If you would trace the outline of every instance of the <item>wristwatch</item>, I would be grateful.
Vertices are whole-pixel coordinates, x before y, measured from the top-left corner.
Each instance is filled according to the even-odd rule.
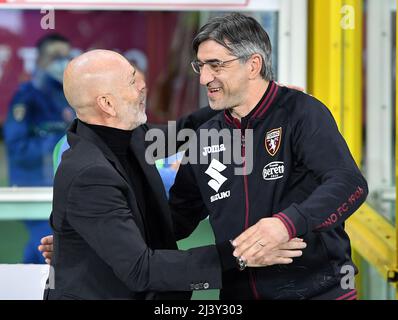
[[[241,271],[242,271],[246,268],[247,264],[247,262],[240,257],[236,257],[236,261],[238,265],[238,269]],[[231,245],[233,250],[235,249],[235,246],[233,244],[233,240],[229,240],[229,241]]]
[[[247,264],[246,261],[239,257],[237,258],[236,258],[239,268],[240,271],[242,271],[246,268]]]

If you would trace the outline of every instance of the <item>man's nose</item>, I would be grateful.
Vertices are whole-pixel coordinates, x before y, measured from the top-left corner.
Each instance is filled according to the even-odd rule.
[[[146,84],[144,80],[142,79],[138,79],[137,87],[139,91],[143,91],[146,90]]]
[[[200,77],[200,84],[205,86],[209,83],[213,81],[215,78],[212,72],[210,67],[205,64],[202,68],[201,70]]]

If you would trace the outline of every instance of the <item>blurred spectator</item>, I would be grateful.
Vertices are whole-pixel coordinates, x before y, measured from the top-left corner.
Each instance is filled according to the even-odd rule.
[[[166,192],[167,198],[169,195],[169,191],[173,184],[180,164],[183,156],[183,152],[181,152],[167,158],[159,160],[156,162],[156,166],[162,179]]]
[[[70,42],[62,36],[57,34],[51,34],[40,39],[37,44],[38,54],[37,65],[30,81],[21,84],[12,99],[4,126],[4,132],[8,161],[9,185],[14,186],[51,186],[53,179],[52,152],[57,142],[65,133],[67,127],[74,117],[74,113],[64,97],[62,83],[64,70],[70,58]],[[50,229],[47,221],[26,221],[30,238],[24,254],[24,263],[44,263],[43,259],[37,251],[37,247],[41,237],[49,233]]]

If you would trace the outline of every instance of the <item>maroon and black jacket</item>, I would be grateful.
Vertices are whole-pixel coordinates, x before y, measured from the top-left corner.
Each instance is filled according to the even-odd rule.
[[[243,271],[235,270],[224,272],[223,287],[219,296],[223,299],[305,299],[320,296],[339,286],[341,278],[346,274],[341,272],[344,265],[351,265],[356,270],[351,259],[350,240],[344,229],[344,222],[365,200],[368,193],[367,183],[357,166],[329,110],[320,102],[307,94],[271,83],[255,108],[240,122],[233,118],[227,110],[216,115],[199,129],[231,130],[240,128],[240,135],[233,137],[241,140],[239,147],[244,160],[249,147],[245,129],[253,129],[253,169],[242,175],[236,175],[235,168],[240,167],[245,172],[247,163],[229,163],[227,155],[236,144],[223,137],[215,143],[209,139],[192,146],[200,157],[199,164],[188,163],[180,167],[175,183],[170,192],[170,202],[174,216],[175,230],[178,238],[183,238],[190,234],[201,220],[208,216],[215,235],[216,243],[222,243],[236,237],[243,231],[265,217],[277,217],[284,223],[291,238],[302,237],[308,245],[301,257],[295,258],[293,264],[258,268],[247,268]]]

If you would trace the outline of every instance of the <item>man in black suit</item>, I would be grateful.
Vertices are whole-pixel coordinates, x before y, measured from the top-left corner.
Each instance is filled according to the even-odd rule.
[[[77,117],[67,134],[70,149],[64,153],[54,181],[53,208],[50,221],[54,236],[54,254],[51,260],[50,280],[44,295],[44,299],[180,299],[189,298],[192,290],[220,288],[222,284],[221,277],[222,271],[237,267],[229,242],[182,251],[177,250],[176,239],[163,185],[155,166],[148,163],[145,158],[145,133],[150,129],[145,123],[145,82],[136,78],[135,70],[124,57],[114,52],[105,50],[92,50],[71,61],[64,74],[64,92],[69,103],[75,109]],[[203,109],[177,122],[177,130],[184,128],[195,129],[215,114],[208,109]],[[285,244],[278,249],[284,251],[284,256],[296,257],[301,254],[302,243],[293,241]],[[246,261],[249,266],[261,265],[262,259]],[[280,261],[278,251],[272,251],[268,256]]]

